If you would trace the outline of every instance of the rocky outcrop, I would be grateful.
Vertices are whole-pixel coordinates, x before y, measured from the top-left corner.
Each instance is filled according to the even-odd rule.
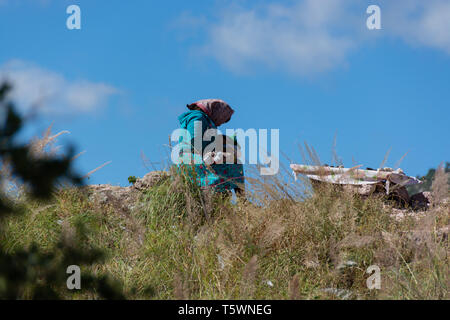
[[[138,199],[142,192],[160,183],[169,177],[168,173],[164,171],[153,171],[148,173],[143,178],[138,178],[132,186],[123,187],[119,186],[114,186],[109,184],[89,185],[85,187],[89,194],[89,199],[96,204],[104,206],[106,205],[115,207],[124,212],[128,212],[135,208]]]
[[[89,200],[98,205],[104,206],[108,205],[114,207],[123,211],[130,211],[134,206],[139,197],[139,192],[135,188],[131,187],[125,187],[115,186],[107,184],[100,184],[98,185],[90,185],[86,187],[89,194]]]
[[[146,190],[167,179],[169,176],[168,172],[164,171],[153,171],[148,173],[142,178],[138,178],[134,184],[133,183],[133,188],[137,189],[138,190]]]

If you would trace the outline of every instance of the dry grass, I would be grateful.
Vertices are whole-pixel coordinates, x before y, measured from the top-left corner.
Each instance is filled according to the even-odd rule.
[[[30,147],[31,155],[36,158],[39,158],[53,156],[51,157],[57,156],[61,146],[56,145],[57,138],[64,134],[70,133],[67,131],[60,131],[59,133],[52,135],[51,129],[53,128],[51,124],[42,134],[42,136],[33,138],[30,142]],[[0,171],[1,183],[0,187],[5,194],[16,199],[23,194],[25,186],[12,175],[10,163],[5,157],[0,160]]]
[[[443,162],[441,163],[437,169],[435,175],[432,185],[432,189],[433,203],[434,206],[437,206],[449,197],[448,175],[445,171]]]
[[[108,257],[107,262],[94,267],[94,272],[109,273],[122,282],[129,298],[190,299],[448,299],[449,272],[448,261],[449,246],[448,233],[450,204],[444,201],[447,180],[437,173],[433,187],[434,205],[420,220],[409,216],[399,221],[391,216],[393,209],[380,198],[362,199],[355,194],[338,190],[328,185],[313,193],[307,185],[286,179],[288,172],[284,171],[284,176],[248,179],[251,187],[246,200],[238,198],[235,203],[196,187],[185,173],[172,173],[172,178],[145,192],[129,212],[123,212],[114,205],[98,205],[82,190],[65,189],[58,193],[51,204],[27,203],[29,213],[22,216],[8,218],[4,231],[0,236],[0,244],[8,250],[15,250],[21,246],[28,246],[34,241],[47,250],[57,250],[54,246],[58,238],[77,223],[83,223],[89,232],[82,240],[85,245],[104,249]],[[367,268],[375,264],[381,268],[381,290],[369,290],[366,285]],[[96,298],[80,293],[74,294],[64,290],[67,298]],[[308,147],[307,151],[319,161],[313,150]]]

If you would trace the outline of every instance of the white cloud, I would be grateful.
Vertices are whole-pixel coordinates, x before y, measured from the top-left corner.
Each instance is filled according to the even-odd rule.
[[[384,11],[386,19],[386,31],[392,35],[401,37],[408,43],[414,46],[425,46],[440,50],[450,54],[450,1],[446,0],[429,0],[425,1],[419,0],[403,0],[405,1],[386,2]]]
[[[210,54],[234,71],[246,70],[263,65],[270,68],[303,74],[330,69],[344,61],[347,54],[355,45],[355,40],[347,34],[339,34],[339,19],[345,14],[341,5],[341,1],[335,0],[316,1],[312,0],[307,0],[290,7],[279,5],[267,5],[261,8],[248,10],[240,8],[226,11],[218,22],[207,26],[209,33],[208,43],[203,47],[203,52]]]
[[[38,106],[40,112],[53,114],[82,113],[91,112],[97,109],[105,106],[111,96],[116,95],[119,91],[115,88],[103,83],[95,83],[84,80],[78,81],[69,81],[60,74],[20,60],[11,60],[0,67],[0,79],[9,81],[13,87],[11,98],[17,103],[20,108],[29,108],[33,106]]]
[[[254,2],[240,2],[252,5],[252,8],[230,5],[219,13],[217,18],[211,19],[203,26],[208,36],[203,44],[194,48],[195,52],[211,56],[230,69],[235,72],[249,71],[262,68],[302,75],[307,75],[327,71],[345,64],[350,53],[365,43],[369,39],[377,39],[381,37],[391,37],[403,40],[410,45],[432,47],[450,54],[450,1],[446,0],[389,0],[367,1],[347,0],[294,0],[285,5],[277,4],[267,4],[259,5]],[[377,4],[381,7],[382,30],[369,31],[366,27],[367,14],[366,9],[369,4]]]

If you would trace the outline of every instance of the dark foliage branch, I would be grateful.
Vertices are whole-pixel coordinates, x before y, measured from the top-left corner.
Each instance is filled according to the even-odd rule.
[[[43,252],[35,243],[28,248],[17,249],[13,252],[7,252],[0,243],[0,299],[20,299],[24,298],[39,299],[61,299],[61,293],[66,290],[67,268],[70,265],[88,266],[102,261],[104,256],[101,250],[88,248],[77,245],[80,241],[66,241],[62,238],[52,252]],[[82,178],[74,172],[72,166],[73,148],[64,157],[39,157],[33,156],[30,145],[17,143],[15,138],[24,125],[24,121],[15,108],[14,104],[7,99],[7,95],[11,88],[7,83],[0,85],[0,157],[1,163],[8,163],[11,168],[12,177],[21,180],[27,187],[27,191],[31,197],[38,199],[47,199],[51,197],[56,184],[62,181],[66,181],[73,185],[78,186],[82,185]],[[105,276],[98,276],[82,273],[82,290],[86,290],[106,299],[120,299],[124,298],[122,291]],[[8,195],[1,189],[0,194],[0,233],[6,214],[23,214],[21,206],[8,199]],[[77,233],[83,233],[83,227],[77,226]],[[6,177],[0,176],[0,182]]]

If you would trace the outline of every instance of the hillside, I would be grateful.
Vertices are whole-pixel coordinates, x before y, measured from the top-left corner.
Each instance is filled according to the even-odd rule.
[[[199,188],[190,175],[178,170],[167,172],[151,172],[128,187],[105,185],[83,185],[83,179],[73,171],[72,164],[76,156],[70,151],[64,155],[58,155],[52,145],[60,133],[51,136],[50,127],[41,138],[24,143],[16,138],[24,123],[12,104],[3,100],[10,87],[4,84],[0,89],[0,106],[5,111],[0,120],[0,176],[2,183],[0,190],[0,299],[300,299],[449,299],[449,243],[450,209],[448,175],[442,167],[435,171],[430,192],[422,195],[421,206],[403,207],[387,198],[384,192],[375,196],[364,197],[351,189],[344,191],[325,183],[312,192],[307,183],[290,180],[277,176],[246,176],[249,187],[245,195],[234,199]],[[79,266],[81,271],[80,289],[68,290],[68,266]],[[379,277],[379,285],[368,280]],[[370,275],[370,269],[380,273]]]
[[[450,204],[448,200],[432,204],[427,211],[412,211],[393,208],[381,198],[362,199],[354,194],[327,188],[307,199],[292,199],[266,181],[251,201],[239,199],[234,203],[208,193],[203,193],[182,176],[155,173],[127,188],[104,185],[62,189],[55,194],[50,203],[27,201],[24,215],[8,217],[0,238],[0,245],[9,253],[34,244],[49,252],[57,252],[59,239],[86,249],[99,248],[106,254],[106,261],[82,267],[82,271],[99,275],[108,274],[121,283],[126,297],[132,299],[182,299],[402,299],[448,299],[449,267],[448,255],[449,243],[448,237]],[[381,269],[381,289],[369,290],[366,283],[368,276],[366,269],[375,264]],[[55,289],[65,298],[100,298],[95,292],[68,291],[63,284]],[[21,298],[27,298],[26,290]]]

